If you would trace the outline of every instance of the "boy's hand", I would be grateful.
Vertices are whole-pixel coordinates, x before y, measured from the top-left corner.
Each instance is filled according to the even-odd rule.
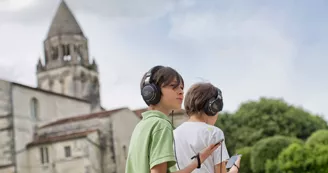
[[[216,149],[222,144],[214,145],[216,144],[212,144],[210,145],[201,151],[199,154],[200,160],[202,164]]]
[[[239,156],[235,163],[235,165],[239,166],[238,167],[239,169],[240,165],[241,156]]]

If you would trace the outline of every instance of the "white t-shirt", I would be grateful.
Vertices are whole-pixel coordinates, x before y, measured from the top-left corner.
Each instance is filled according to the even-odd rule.
[[[177,167],[178,165],[181,170],[187,166],[192,162],[191,158],[198,153],[211,144],[215,144],[223,138],[224,140],[224,134],[222,130],[217,127],[207,124],[203,122],[184,122],[174,130],[175,149],[177,162]],[[218,148],[217,150],[213,152],[211,156],[208,157],[202,165],[200,169],[196,169],[191,173],[214,173],[214,166],[222,162],[221,159],[221,146],[222,148],[222,160],[225,161],[229,159],[229,155],[224,141]]]

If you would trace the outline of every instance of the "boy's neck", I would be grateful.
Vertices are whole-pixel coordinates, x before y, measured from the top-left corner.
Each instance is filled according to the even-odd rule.
[[[203,122],[207,123],[207,120],[203,117],[206,117],[204,115],[192,114],[193,115],[189,115],[189,120],[187,121],[192,122]]]
[[[169,116],[172,111],[173,110],[169,110],[162,107],[158,105],[159,106],[150,106],[149,105],[148,110],[156,110],[161,112],[168,116]]]

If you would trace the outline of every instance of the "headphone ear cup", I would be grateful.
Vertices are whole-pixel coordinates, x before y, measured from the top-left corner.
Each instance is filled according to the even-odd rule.
[[[155,95],[155,92],[153,88],[149,83],[148,85],[146,85],[142,88],[141,93],[142,96],[144,101],[145,101],[148,106],[155,96],[154,93]]]
[[[210,104],[210,107],[209,107],[212,113],[216,113],[214,115],[219,112],[223,109],[223,104],[222,100],[218,99],[215,99],[217,100],[213,100]]]
[[[207,101],[204,107],[204,113],[205,113],[209,116],[215,116],[218,112],[222,111],[223,107],[222,93],[220,89],[217,88],[218,94],[216,98],[212,98]]]
[[[150,84],[152,85],[152,88],[154,88],[154,97],[152,101],[151,102],[152,105],[155,105],[159,103],[161,99],[162,94],[161,92],[161,88],[158,86],[154,84]]]
[[[215,99],[211,99],[207,101],[204,107],[204,113],[209,116],[213,116],[217,113],[213,113],[211,107],[212,104],[211,104],[214,100]]]
[[[208,116],[214,116],[223,109],[223,104],[222,100],[218,99],[211,99],[205,104],[204,111]]]
[[[143,87],[141,92],[142,92],[141,94],[144,100],[147,103],[148,107],[151,103],[151,105],[155,105],[160,101],[161,95],[160,88],[156,86],[158,85],[153,84],[149,84]]]

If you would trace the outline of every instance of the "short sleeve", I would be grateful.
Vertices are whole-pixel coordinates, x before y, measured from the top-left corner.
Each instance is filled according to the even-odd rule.
[[[168,168],[169,168],[175,165],[175,160],[173,146],[173,130],[167,127],[165,127],[161,129],[153,132],[152,134],[152,138],[149,150],[150,169],[156,165],[163,163],[168,162]]]
[[[226,145],[224,140],[223,142],[215,151],[214,151],[212,155],[214,160],[214,164],[216,165],[222,162],[223,161],[227,161],[230,157],[227,150]],[[216,143],[223,138],[224,139],[225,137],[224,138],[224,133],[221,131],[216,131],[213,135],[213,137],[211,141],[212,143]],[[222,152],[222,157],[221,155]]]

